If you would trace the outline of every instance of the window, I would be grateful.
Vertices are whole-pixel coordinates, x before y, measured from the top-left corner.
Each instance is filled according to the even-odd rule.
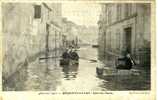
[[[106,32],[104,32],[103,40],[104,38],[103,42],[104,40],[104,50],[105,52],[106,44]]]
[[[107,39],[108,37],[107,41],[108,39],[107,44],[108,51],[109,49],[111,52],[112,41],[111,37],[112,39],[111,34],[111,32],[109,32],[108,35]]]
[[[41,18],[41,6],[39,5],[35,5],[34,8],[34,18]]]
[[[117,9],[116,7],[117,11],[117,21],[121,20],[121,4],[117,4]]]
[[[131,15],[132,11],[132,4],[125,4],[125,17],[127,17]]]
[[[108,24],[111,24],[111,19],[112,15],[111,17],[111,11],[109,9],[108,14]]]
[[[120,40],[121,36],[120,38],[120,33],[116,33],[116,49],[119,50],[120,48]]]

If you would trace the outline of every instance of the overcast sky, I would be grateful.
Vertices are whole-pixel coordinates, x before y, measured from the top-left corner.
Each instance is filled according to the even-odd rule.
[[[76,24],[89,26],[90,25],[97,25],[97,22],[99,18],[100,11],[101,9],[99,4],[85,3],[63,3],[62,6],[62,15],[63,17],[67,17],[67,19],[76,23]]]

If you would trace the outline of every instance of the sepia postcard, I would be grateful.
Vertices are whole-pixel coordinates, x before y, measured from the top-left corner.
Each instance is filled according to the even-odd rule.
[[[0,100],[91,100],[156,100],[156,56],[155,58],[156,50],[156,45],[155,1],[150,0],[140,1],[135,0],[133,1],[97,0],[86,1],[80,0],[54,1],[34,0],[36,1],[28,0],[5,0],[0,1],[0,24],[1,62],[1,86]]]

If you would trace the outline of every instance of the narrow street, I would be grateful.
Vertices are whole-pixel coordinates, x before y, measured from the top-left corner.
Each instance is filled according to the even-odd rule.
[[[126,3],[122,4],[118,3],[114,4],[108,3],[103,4],[97,3],[53,3],[44,2],[40,3],[3,3],[2,9],[3,29],[3,53],[2,57],[3,61],[2,66],[2,85],[4,91],[107,91],[105,90],[111,91],[144,90],[151,90],[151,68],[154,68],[151,63],[151,44],[152,42],[150,36],[151,17],[150,4],[128,4]]]
[[[79,61],[79,65],[60,66],[55,66],[55,61],[54,59],[50,59],[46,61],[42,60],[43,61],[36,60],[36,61],[29,64],[26,69],[22,69],[23,71],[19,71],[19,74],[21,73],[23,75],[17,75],[13,76],[15,83],[16,86],[13,86],[13,79],[11,79],[12,81],[12,86],[8,84],[9,88],[7,89],[12,90],[23,90],[44,91],[91,91],[116,90],[137,89],[146,89],[150,87],[151,86],[146,87],[146,85],[151,81],[146,81],[150,79],[146,79],[148,74],[142,73],[142,75],[136,76],[138,77],[125,75],[123,76],[100,76],[98,77],[96,73],[97,62],[95,60],[98,58],[91,58],[93,57],[97,57],[97,50],[96,48],[86,47],[82,47],[78,52],[81,58]],[[58,65],[59,62],[57,60],[56,65]]]

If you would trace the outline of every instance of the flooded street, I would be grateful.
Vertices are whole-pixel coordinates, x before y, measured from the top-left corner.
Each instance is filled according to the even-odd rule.
[[[22,71],[19,71],[18,75],[13,76],[10,80],[12,80],[11,84],[8,80],[7,87],[9,87],[4,89],[6,90],[22,90],[43,91],[92,91],[119,90],[123,90],[130,89],[128,90],[137,89],[149,89],[150,87],[149,83],[150,81],[149,77],[147,73],[141,73],[143,74],[136,77],[137,76],[131,76],[127,75],[123,76],[97,76],[96,72],[97,62],[97,48],[85,47],[84,48],[80,48],[78,52],[80,56],[79,65],[75,65],[63,66],[59,66],[59,60],[55,61],[54,59],[50,59],[46,61],[44,60],[39,61],[38,59],[27,66],[26,69],[22,69]]]
[[[98,84],[99,81],[97,77],[96,79],[95,67],[96,69],[96,63],[90,63],[89,61],[81,59],[79,65],[61,66],[60,67],[56,66],[57,67],[53,66],[53,63],[49,62],[47,62],[48,65],[41,63],[43,64],[36,64],[38,63],[31,64],[28,69],[28,74],[27,79],[25,83],[25,90],[45,90],[45,91],[50,90],[64,91],[81,90],[94,90],[98,89],[96,88]]]

